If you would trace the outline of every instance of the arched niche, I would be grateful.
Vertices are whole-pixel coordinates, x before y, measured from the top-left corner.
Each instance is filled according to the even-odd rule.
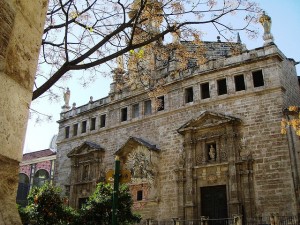
[[[20,173],[19,176],[19,182],[18,187],[16,200],[17,204],[18,204],[24,207],[25,206],[27,205],[27,198],[30,188],[30,182],[29,178],[26,174],[22,173]]]
[[[41,169],[37,171],[36,172],[34,176],[33,182],[33,186],[37,186],[38,187],[42,186],[45,182],[49,181],[49,172],[47,170]]]

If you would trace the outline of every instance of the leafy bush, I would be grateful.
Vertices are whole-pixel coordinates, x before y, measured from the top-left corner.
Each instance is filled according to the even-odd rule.
[[[26,210],[27,209],[19,205],[17,205],[17,206],[19,213],[22,223],[23,224],[28,224],[29,222],[29,216]]]
[[[90,196],[87,202],[78,212],[71,207],[65,206],[66,200],[61,197],[61,190],[46,182],[42,187],[34,187],[30,192],[27,198],[28,200],[28,206],[25,208],[18,207],[23,224],[54,225],[110,225],[112,220],[112,201],[113,187],[109,184],[99,183],[96,188],[95,192]],[[117,213],[118,225],[128,225],[140,222],[141,218],[140,216],[133,213],[131,209],[133,202],[129,189],[126,185],[121,185],[119,189],[119,200]]]
[[[80,210],[80,223],[88,225],[110,225],[112,220],[112,201],[113,187],[109,184],[99,183],[95,191],[89,198],[87,202]],[[132,198],[130,194],[129,189],[126,185],[121,185],[119,189],[119,200],[117,214],[117,218],[119,218],[118,223],[120,225],[127,225],[136,223],[140,222],[141,218],[139,215],[133,213],[131,209],[133,202]]]
[[[72,208],[64,206],[64,200],[61,196],[61,190],[57,187],[55,187],[49,183],[45,183],[42,187],[34,187],[30,192],[27,198],[28,200],[28,206],[24,209],[19,209],[23,224],[24,223],[36,224],[43,225],[61,225],[72,224],[77,220],[78,214]]]

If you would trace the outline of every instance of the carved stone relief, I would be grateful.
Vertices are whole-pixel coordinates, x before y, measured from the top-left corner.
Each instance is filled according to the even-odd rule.
[[[154,180],[155,168],[152,162],[151,161],[150,151],[146,148],[142,146],[138,146],[136,150],[130,153],[127,157],[126,168],[130,170],[131,172],[132,177],[131,179],[131,183],[141,183],[145,182],[150,183],[152,184]]]
[[[199,165],[203,163],[203,153],[198,153],[196,156],[196,165]]]
[[[228,166],[226,165],[215,165],[217,166],[212,166],[204,168],[199,168],[198,167],[197,172],[199,179],[199,180],[203,186],[208,185],[224,183],[226,183],[228,172]]]
[[[156,201],[157,197],[157,192],[156,177],[158,172],[157,167],[158,163],[158,150],[155,146],[148,143],[140,138],[131,137],[122,147],[117,153],[120,157],[122,161],[122,169],[128,169],[131,173],[131,180],[128,184],[132,193],[134,202],[133,207],[136,209],[140,209],[145,207],[149,201]]]
[[[249,139],[245,137],[241,137],[239,143],[238,142],[239,146],[239,155],[241,159],[245,159],[249,157],[251,154],[250,150],[247,147],[249,143]]]

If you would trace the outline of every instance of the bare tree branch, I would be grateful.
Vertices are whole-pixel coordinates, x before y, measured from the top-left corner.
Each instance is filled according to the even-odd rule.
[[[257,32],[255,26],[260,9],[255,2],[247,0],[198,0],[194,1],[174,0],[87,0],[83,1],[67,0],[50,0],[44,32],[40,57],[40,62],[49,80],[36,78],[33,96],[33,100],[42,95],[64,76],[69,71],[87,70],[99,73],[98,67],[106,64],[111,68],[115,67],[114,59],[123,55],[125,60],[126,74],[133,79],[145,84],[156,83],[151,76],[159,65],[168,64],[172,57],[179,63],[178,71],[186,68],[189,58],[193,58],[203,62],[204,51],[201,47],[202,31],[203,25],[208,25],[227,41],[231,38],[226,32],[233,34],[238,31],[244,31],[254,36]],[[179,39],[192,42],[200,46],[190,52],[187,46],[171,41],[173,33]],[[234,17],[245,18],[238,23],[234,23]],[[143,60],[151,60],[147,69]],[[127,83],[135,82],[131,80]],[[144,70],[141,74],[142,67]]]

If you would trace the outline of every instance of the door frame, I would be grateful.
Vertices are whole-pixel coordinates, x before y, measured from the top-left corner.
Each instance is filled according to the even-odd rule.
[[[216,183],[215,185],[203,186],[201,186],[197,188],[199,192],[198,203],[197,202],[198,208],[198,213],[199,217],[198,219],[202,218],[201,217],[201,216],[205,216],[207,215],[202,215],[202,195],[201,188],[208,188],[212,187],[223,186],[225,187],[226,201],[226,210],[227,210],[226,214],[227,214],[226,218],[228,218],[229,212],[229,203],[228,205],[229,200],[228,189],[228,185],[224,184],[218,184]]]

